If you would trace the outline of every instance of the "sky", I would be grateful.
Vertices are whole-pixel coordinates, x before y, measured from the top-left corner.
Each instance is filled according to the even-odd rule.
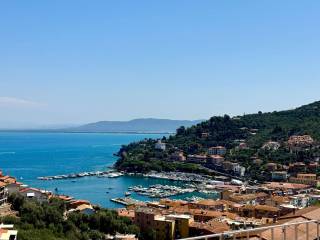
[[[319,100],[320,78],[320,1],[271,0],[207,1],[170,0],[156,1],[145,0],[133,1],[106,1],[58,0],[54,1],[28,0],[0,1],[0,127],[76,124],[106,120],[126,120],[145,117],[180,119],[206,119],[214,115],[241,115],[245,113],[290,109]]]

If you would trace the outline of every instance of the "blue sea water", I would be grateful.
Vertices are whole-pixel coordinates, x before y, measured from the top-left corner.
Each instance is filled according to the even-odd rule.
[[[65,174],[89,171],[107,170],[107,167],[113,165],[117,158],[113,154],[117,152],[123,144],[141,140],[145,138],[159,138],[164,135],[158,134],[120,134],[98,133],[60,133],[38,132],[0,132],[0,168],[6,174],[14,176],[20,181],[30,186],[53,191],[56,189],[59,194],[64,194],[72,196],[79,199],[85,199],[104,207],[113,208],[121,207],[119,205],[110,201],[111,198],[119,197],[123,197],[129,186],[138,185],[148,186],[154,184],[159,184],[183,185],[183,182],[174,182],[166,180],[152,179],[142,177],[130,176],[125,176],[111,179],[109,178],[87,177],[75,179],[75,182],[68,179],[64,180],[42,181],[36,178],[42,176]],[[148,197],[140,196],[133,193],[132,197],[141,200],[150,200]],[[192,194],[186,194],[180,197],[192,196]]]

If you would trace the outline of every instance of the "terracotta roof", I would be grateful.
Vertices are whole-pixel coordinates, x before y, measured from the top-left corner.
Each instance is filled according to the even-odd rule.
[[[210,199],[205,199],[201,200],[200,199],[197,203],[196,201],[196,204],[209,206],[213,206],[221,204],[222,203],[218,203],[216,200]]]
[[[209,224],[207,223],[191,222],[193,223],[190,223],[189,227],[194,228],[203,229],[208,231],[214,234],[215,233],[220,233],[231,230],[230,229],[230,228],[226,223],[216,222],[212,223],[210,222]]]
[[[262,186],[269,188],[276,189],[274,188],[283,189],[304,189],[310,187],[309,185],[293,183],[289,183],[275,182],[270,182],[265,184]]]
[[[319,214],[317,215],[320,216],[320,207],[316,206],[311,206],[306,208],[298,210],[293,213],[288,214],[281,217],[279,219],[297,218],[298,217],[305,217],[309,219],[314,219],[312,218],[315,214]],[[316,219],[318,219],[317,217]]]
[[[31,191],[38,192],[42,193],[43,191],[39,189],[35,188],[24,188],[19,191],[23,193],[24,192]]]
[[[287,197],[281,196],[273,196],[272,195],[271,200],[278,203],[283,203],[288,202],[291,200]]]
[[[303,223],[297,226],[298,234],[297,238],[295,238],[295,228],[296,227],[292,226],[286,228],[286,239],[290,239],[305,240],[306,238],[306,227]],[[317,224],[313,223],[309,223],[309,239],[316,239],[317,235]],[[275,228],[274,231],[274,237],[273,239],[282,239],[283,234],[282,229],[283,228]],[[270,229],[266,231],[262,232],[261,235],[262,238],[267,240],[271,240],[272,238]],[[301,217],[297,217],[299,218],[291,219],[292,220],[285,222],[288,223],[293,223],[298,222],[305,221],[305,219]],[[278,224],[280,223],[275,223]]]

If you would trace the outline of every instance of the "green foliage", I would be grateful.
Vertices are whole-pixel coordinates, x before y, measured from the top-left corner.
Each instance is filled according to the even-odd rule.
[[[19,195],[11,195],[8,200],[12,205],[13,209],[19,212],[19,217],[6,217],[1,219],[3,223],[14,224],[19,229],[18,238],[22,240],[54,239],[57,240],[71,239],[78,240],[95,240],[104,239],[104,234],[127,233],[133,233],[139,235],[139,228],[131,223],[129,219],[123,217],[119,217],[115,211],[104,209],[97,209],[96,213],[91,215],[87,215],[76,212],[69,214],[67,220],[64,216],[64,212],[66,209],[66,205],[63,201],[54,198],[50,200],[50,202],[41,204],[35,201],[27,200]]]
[[[198,172],[202,169],[198,165],[185,163],[178,163],[170,161],[169,156],[178,149],[184,152],[185,155],[192,154],[204,154],[209,147],[221,145],[229,149],[225,159],[239,162],[248,169],[247,173],[254,177],[265,179],[258,173],[264,169],[252,163],[253,158],[260,158],[264,164],[271,161],[281,164],[286,164],[298,161],[311,161],[316,156],[320,156],[320,150],[316,148],[307,151],[303,151],[292,153],[284,146],[284,142],[292,135],[307,134],[311,135],[316,140],[320,140],[320,102],[317,102],[292,110],[277,112],[252,114],[231,118],[227,115],[220,117],[213,117],[208,120],[188,128],[182,127],[178,128],[175,135],[171,135],[167,139],[163,139],[167,147],[166,151],[159,151],[154,148],[156,141],[151,139],[146,139],[142,141],[129,144],[121,148],[119,152],[119,159],[116,164],[117,169],[135,172],[146,172],[151,170],[162,171],[170,171],[174,170],[192,172]],[[261,150],[261,146],[266,142],[271,140],[276,141],[282,144],[281,148],[276,151]],[[237,150],[238,140],[246,140],[250,150]]]

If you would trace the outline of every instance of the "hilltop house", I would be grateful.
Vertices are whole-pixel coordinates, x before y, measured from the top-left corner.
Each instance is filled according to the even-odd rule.
[[[290,150],[297,151],[302,150],[302,149],[311,147],[314,143],[314,142],[313,138],[309,135],[305,135],[299,136],[300,135],[295,135],[290,137],[287,143]]]
[[[222,146],[217,146],[215,147],[210,147],[207,152],[209,156],[210,155],[225,155],[226,153],[226,148]]]
[[[20,194],[25,197],[29,199],[34,199],[40,203],[47,202],[48,202],[49,198],[52,196],[51,192],[35,188],[24,188],[20,190]]]
[[[155,149],[165,151],[166,149],[166,145],[164,142],[163,144],[161,140],[158,140],[156,144],[155,145]]]

